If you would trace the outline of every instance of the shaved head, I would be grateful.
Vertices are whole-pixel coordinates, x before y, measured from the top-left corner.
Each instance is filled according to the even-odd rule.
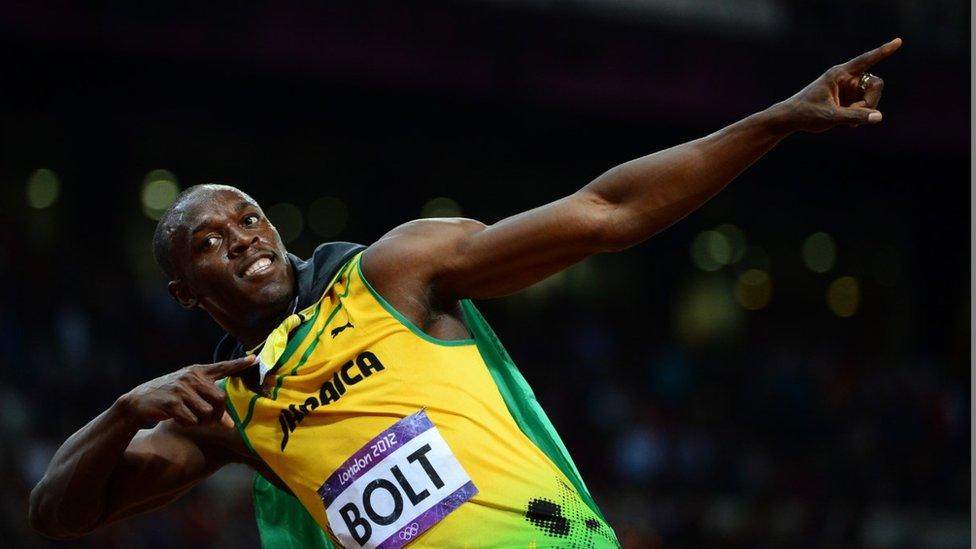
[[[167,209],[157,224],[153,239],[153,251],[156,262],[170,279],[174,279],[180,276],[181,266],[175,255],[178,245],[186,240],[185,236],[192,230],[187,214],[190,208],[220,192],[231,192],[239,194],[248,202],[257,205],[256,201],[247,194],[233,186],[218,184],[200,184],[189,187],[178,195],[171,206]]]

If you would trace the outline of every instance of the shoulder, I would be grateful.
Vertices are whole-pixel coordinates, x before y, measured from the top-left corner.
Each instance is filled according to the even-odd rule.
[[[391,268],[401,273],[406,266],[412,267],[414,271],[423,272],[434,270],[440,264],[451,259],[459,247],[463,246],[467,237],[484,229],[486,225],[479,221],[466,218],[431,218],[414,220],[394,228],[366,249],[362,261],[364,270],[371,274],[380,274]]]
[[[432,218],[412,220],[397,227],[388,232],[370,247],[371,248],[387,243],[393,240],[403,241],[408,240],[416,240],[428,243],[441,243],[485,228],[486,224],[473,219],[456,217],[448,218]]]
[[[462,255],[468,237],[484,229],[486,225],[473,219],[461,218],[434,218],[415,220],[396,227],[367,248],[362,256],[360,266],[365,277],[376,290],[402,314],[421,326],[426,326],[438,312],[453,312],[456,308],[457,299],[444,299],[437,297],[436,284],[440,275],[451,270],[458,257]]]

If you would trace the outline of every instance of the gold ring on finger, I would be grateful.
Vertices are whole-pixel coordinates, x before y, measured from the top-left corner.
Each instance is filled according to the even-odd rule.
[[[860,76],[857,86],[860,91],[865,92],[868,86],[870,79],[875,77],[874,75],[866,72]]]

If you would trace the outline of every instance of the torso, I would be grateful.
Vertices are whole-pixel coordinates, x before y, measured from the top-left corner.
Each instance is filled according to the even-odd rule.
[[[391,536],[418,535],[425,545],[456,545],[459,539],[479,539],[479,546],[548,546],[561,540],[581,542],[583,547],[613,545],[611,530],[584,505],[572,482],[516,425],[463,320],[463,311],[432,314],[422,301],[393,295],[397,308],[384,300],[365,280],[356,257],[297,331],[305,329],[264,382],[264,398],[252,393],[239,378],[228,381],[227,393],[247,444],[236,442],[233,450],[266,477],[284,484],[333,538],[351,544],[350,534],[365,535],[370,490],[361,484],[395,487],[390,463],[399,463],[402,508],[389,507],[370,523],[373,536],[365,545]],[[427,470],[423,446],[438,457]],[[436,527],[423,531],[432,520]]]
[[[404,284],[402,280],[397,287],[399,291],[393,291],[389,289],[379,290],[392,306],[412,323],[432,337],[444,340],[461,340],[470,338],[471,336],[464,322],[460,305],[456,302],[445,310],[435,310],[428,300],[414,297],[425,294],[419,281],[410,281]],[[278,487],[290,493],[289,489],[267,465],[253,454],[245,445],[242,438],[234,431],[221,428],[217,426],[206,437],[229,451],[232,461],[248,465]],[[244,374],[249,377],[257,378],[257,367]],[[383,281],[374,283],[374,288],[383,285]]]

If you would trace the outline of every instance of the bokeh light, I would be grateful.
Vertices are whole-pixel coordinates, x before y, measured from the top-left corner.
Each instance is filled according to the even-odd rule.
[[[767,272],[759,269],[749,269],[738,276],[734,290],[734,296],[737,302],[744,308],[750,310],[758,310],[764,308],[770,303],[772,296],[772,283],[771,278]]]
[[[56,173],[49,169],[45,168],[41,168],[34,171],[28,180],[26,188],[26,196],[28,204],[32,207],[38,209],[46,208],[54,204],[59,196],[61,187],[59,179]]]
[[[460,206],[455,200],[445,197],[437,197],[429,201],[422,207],[421,214],[421,218],[452,217],[458,217],[462,215],[462,211]]]
[[[683,345],[690,348],[721,343],[726,341],[742,327],[742,311],[735,304],[732,298],[732,292],[728,282],[724,277],[710,277],[695,281],[679,292],[675,310],[674,326],[676,339]]]
[[[732,261],[733,251],[731,244],[724,234],[715,230],[707,230],[698,234],[693,241],[690,250],[691,259],[698,268],[704,271],[715,271],[728,264]]]
[[[745,255],[747,248],[747,241],[744,233],[738,226],[731,224],[723,224],[718,226],[715,230],[724,236],[729,245],[731,253],[729,264],[734,264],[739,262]]]
[[[267,217],[276,228],[283,243],[290,243],[297,239],[301,234],[304,223],[302,214],[299,208],[293,204],[289,203],[279,203],[270,207],[266,212]]]
[[[854,315],[857,311],[859,307],[861,299],[859,284],[856,278],[849,276],[843,276],[834,280],[828,288],[827,295],[827,300],[829,308],[838,316],[843,317],[849,317]]]
[[[176,198],[180,191],[178,180],[172,172],[164,169],[156,169],[149,172],[144,178],[141,193],[141,203],[144,214],[151,219],[159,220]]]
[[[829,234],[822,232],[816,232],[807,237],[802,246],[802,255],[804,263],[809,269],[815,272],[822,273],[826,272],[832,269],[834,265],[836,257],[836,247],[833,239]]]
[[[348,221],[348,207],[343,201],[335,197],[325,196],[314,201],[309,207],[307,223],[310,229],[319,236],[329,238],[336,236],[344,230]]]

